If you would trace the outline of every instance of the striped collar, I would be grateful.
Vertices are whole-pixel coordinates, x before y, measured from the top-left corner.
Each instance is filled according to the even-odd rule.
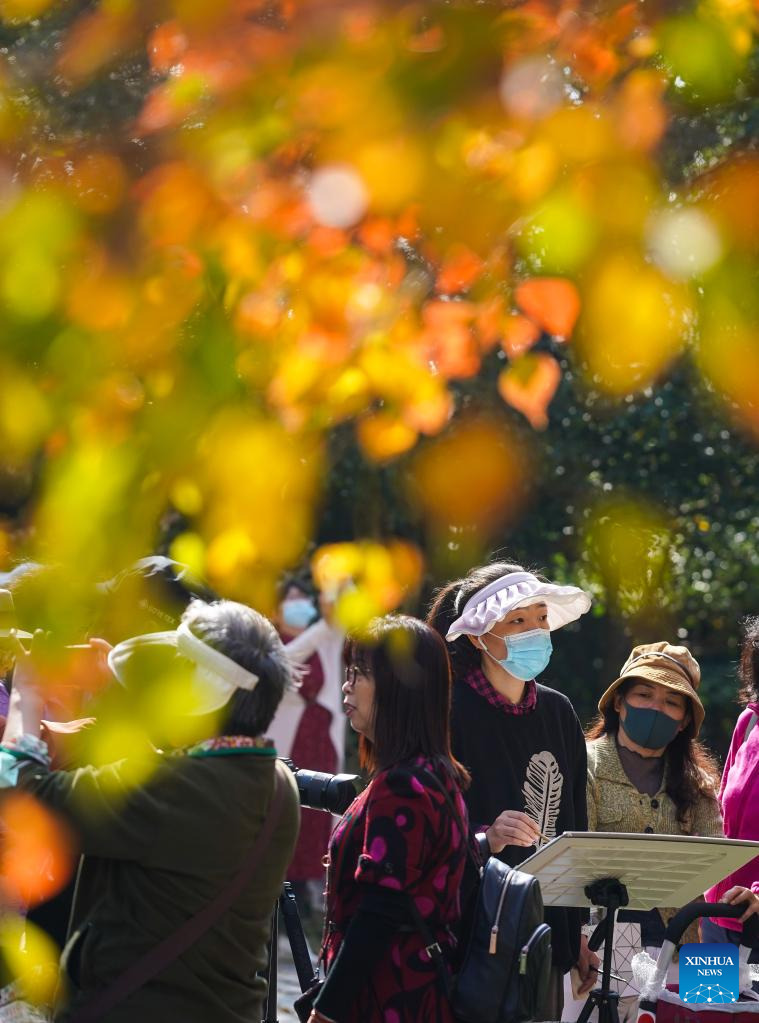
[[[277,752],[272,740],[263,737],[235,736],[228,735],[206,739],[177,751],[178,754],[193,757],[223,756],[245,754],[249,754],[267,757],[277,757]]]

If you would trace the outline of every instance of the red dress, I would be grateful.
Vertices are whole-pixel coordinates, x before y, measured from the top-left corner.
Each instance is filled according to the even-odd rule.
[[[306,704],[298,726],[291,750],[291,758],[297,767],[333,774],[337,768],[337,755],[330,738],[331,713],[315,700],[324,683],[324,675],[319,654],[314,654],[305,664],[306,671],[301,680],[299,695]],[[333,824],[333,817],[323,811],[303,807],[301,817],[301,825],[297,846],[287,874],[289,881],[324,880],[323,862]]]
[[[468,818],[461,791],[442,768],[423,758],[379,773],[353,803],[334,830],[330,844],[327,899],[328,931],[323,952],[327,971],[336,956],[349,923],[358,908],[368,886],[408,892],[445,953],[456,946],[451,930],[460,920],[459,890],[466,860],[465,841],[442,793],[430,783],[426,786],[419,767],[432,771],[445,785],[464,823]],[[455,1023],[451,1007],[442,990],[436,966],[425,950],[426,941],[414,927],[395,934],[385,956],[368,967],[367,980],[349,1015],[340,1023]]]

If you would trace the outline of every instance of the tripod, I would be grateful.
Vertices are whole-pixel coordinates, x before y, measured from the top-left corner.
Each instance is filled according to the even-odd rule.
[[[606,908],[606,913],[604,918],[595,930],[589,942],[589,947],[594,950],[604,941],[604,952],[601,985],[590,992],[576,1023],[587,1023],[594,1008],[598,1006],[598,1023],[619,1023],[618,1005],[619,1001],[619,994],[610,990],[614,926],[618,908],[628,905],[629,899],[626,888],[617,878],[608,878],[595,881],[584,889],[586,896],[592,904]]]
[[[289,881],[284,881],[281,893],[272,913],[267,966],[263,973],[266,978],[268,986],[263,1023],[277,1023],[278,943],[278,912],[281,910],[301,991],[305,991],[317,981],[318,975],[314,968],[303,928],[292,885]]]

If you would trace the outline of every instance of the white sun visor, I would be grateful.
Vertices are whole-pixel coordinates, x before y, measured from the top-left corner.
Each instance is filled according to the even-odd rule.
[[[108,658],[109,667],[118,680],[124,684],[124,670],[126,663],[140,647],[164,646],[176,651],[194,667],[192,700],[188,703],[193,709],[188,713],[205,714],[219,709],[226,704],[237,689],[252,691],[260,680],[257,676],[206,643],[194,634],[183,621],[176,630],[146,634],[128,639],[118,644],[109,651]]]
[[[575,620],[588,611],[591,605],[591,596],[576,586],[564,586],[542,582],[530,572],[514,572],[503,576],[477,591],[468,599],[459,616],[451,625],[445,637],[450,642],[462,635],[480,636],[490,631],[495,624],[500,621],[515,608],[538,603],[546,603],[549,629],[553,631]]]

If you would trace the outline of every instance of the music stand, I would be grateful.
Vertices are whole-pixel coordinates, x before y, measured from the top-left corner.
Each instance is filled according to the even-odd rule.
[[[586,1023],[594,1007],[599,1008],[599,1023],[618,1023],[618,994],[610,990],[614,926],[617,910],[622,906],[635,910],[648,910],[659,907],[681,907],[729,874],[740,868],[759,854],[759,843],[720,838],[588,832],[566,832],[548,843],[519,865],[519,869],[535,876],[540,882],[544,905],[574,907],[601,906],[607,911],[602,926],[604,952],[601,986],[590,992],[577,1023]]]

